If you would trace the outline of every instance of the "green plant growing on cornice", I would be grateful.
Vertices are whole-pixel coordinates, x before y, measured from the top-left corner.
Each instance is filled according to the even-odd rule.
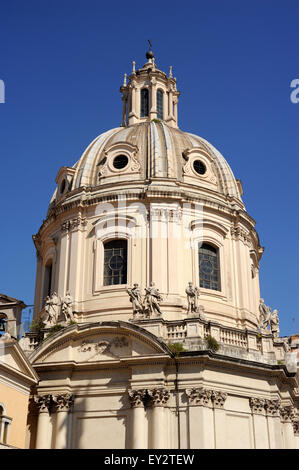
[[[208,349],[214,352],[218,351],[220,347],[219,343],[217,341],[213,336],[209,335],[205,338],[205,340],[207,348]]]
[[[37,332],[39,333],[44,327],[43,321],[39,318],[38,321],[34,320],[32,320],[30,327],[30,332]]]
[[[51,336],[55,334],[57,332],[65,328],[66,327],[60,324],[55,324],[57,325],[52,326],[49,330],[45,339],[47,339]]]
[[[73,320],[70,320],[67,324],[67,326],[71,326],[75,324],[77,324],[77,322]]]
[[[159,119],[155,118],[150,121],[153,122],[157,123],[161,122]]]
[[[175,354],[175,357],[178,357],[182,351],[183,352],[186,351],[182,344],[183,343],[169,343],[168,346],[171,351]]]
[[[42,341],[43,337],[43,332],[44,324],[41,318],[39,317],[37,321],[36,320],[32,320],[30,327],[30,332],[35,334],[37,342],[39,343]]]

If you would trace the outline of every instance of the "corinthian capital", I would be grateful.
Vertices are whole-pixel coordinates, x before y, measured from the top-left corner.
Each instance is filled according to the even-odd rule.
[[[73,404],[74,400],[74,399],[73,395],[69,393],[64,393],[66,394],[61,394],[54,396],[53,397],[53,403],[54,401],[56,407],[56,411],[66,411],[68,412],[71,408]]]
[[[265,400],[265,406],[266,412],[268,416],[279,416],[280,414],[280,407],[281,403],[279,399],[275,399],[277,400]]]
[[[286,422],[293,422],[296,415],[296,413],[295,408],[291,405],[287,405],[289,406],[282,406],[280,407],[280,411],[281,419]]]
[[[45,394],[47,395],[35,395],[33,398],[34,402],[37,406],[39,410],[39,412],[48,412],[51,404],[51,395],[49,394]]]
[[[249,400],[250,406],[252,410],[252,413],[257,414],[263,414],[265,409],[266,401],[266,400],[261,398],[251,397]]]
[[[151,401],[152,405],[157,406],[162,406],[167,403],[168,399],[170,398],[170,394],[169,390],[161,387],[162,388],[157,388],[148,390],[148,395],[151,397]]]
[[[128,391],[131,407],[139,407],[144,405],[144,401],[146,394],[146,389],[140,389],[138,390],[130,390]]]
[[[201,387],[199,388],[186,389],[185,394],[186,392],[187,398],[188,396],[189,404],[192,405],[209,406],[211,403],[212,391],[207,389],[205,389]]]
[[[214,407],[221,408],[223,408],[225,401],[227,397],[227,393],[219,391],[212,391],[211,395],[211,399],[213,403]]]

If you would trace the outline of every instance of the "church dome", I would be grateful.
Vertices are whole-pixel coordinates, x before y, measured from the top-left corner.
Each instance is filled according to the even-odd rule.
[[[243,207],[241,198],[242,192],[240,181],[235,179],[234,175],[227,161],[215,147],[203,138],[168,125],[164,121],[152,120],[131,125],[127,127],[120,127],[112,129],[100,135],[92,141],[73,168],[73,175],[69,190],[75,190],[82,187],[102,187],[122,184],[122,186],[138,180],[147,183],[153,178],[166,179],[174,183],[176,188],[181,184],[194,191],[208,190],[211,194],[216,193],[233,198]],[[52,203],[57,197],[58,188],[53,197]]]
[[[254,221],[246,211],[242,199],[242,184],[235,177],[227,161],[217,149],[203,138],[178,129],[178,92],[171,66],[168,75],[157,68],[154,57],[147,57],[149,61],[136,71],[134,62],[131,76],[126,76],[120,89],[123,104],[121,125],[101,134],[93,140],[73,167],[61,166],[56,178],[57,188],[52,198],[46,219],[33,239],[38,253],[39,273],[37,279],[35,310],[37,315],[45,308],[47,296],[62,298],[69,292],[74,301],[73,308],[82,320],[95,321],[114,319],[128,321],[132,318],[132,303],[129,296],[130,289],[140,288],[142,292],[156,288],[161,293],[164,321],[177,321],[185,319],[187,306],[186,288],[190,283],[200,287],[200,304],[208,320],[221,322],[234,327],[256,327],[259,315],[259,284],[258,277],[259,263],[262,253]]]
[[[225,199],[243,210],[241,181],[236,180],[228,163],[218,150],[203,138],[178,129],[178,99],[180,94],[176,86],[176,80],[172,75],[172,66],[168,75],[157,68],[154,57],[147,58],[148,62],[141,68],[135,71],[135,62],[127,83],[126,73],[123,84],[120,88],[123,104],[122,125],[101,134],[91,142],[79,160],[72,168],[61,167],[56,179],[58,186],[52,198],[50,208],[60,200],[68,199],[69,192],[78,191],[79,188],[96,188],[101,191],[124,190],[133,185],[146,186],[159,184],[160,188],[166,185],[169,189],[172,185],[172,191],[186,191],[196,196],[202,196],[202,191],[213,199]]]
[[[73,185],[74,189],[83,186],[95,186],[102,183],[103,179],[107,178],[109,174],[114,177],[125,175],[129,182],[132,170],[129,166],[130,155],[122,161],[116,153],[123,152],[126,157],[126,151],[130,154],[134,154],[133,158],[135,167],[140,165],[141,178],[145,179],[151,176],[155,177],[170,178],[183,182],[185,175],[189,174],[195,178],[192,184],[207,185],[225,195],[241,199],[240,193],[236,180],[228,163],[217,149],[203,138],[169,126],[162,121],[158,122],[153,121],[136,124],[125,128],[113,129],[98,136],[88,147],[76,165],[76,171]],[[113,160],[109,166],[108,158],[112,152]]]

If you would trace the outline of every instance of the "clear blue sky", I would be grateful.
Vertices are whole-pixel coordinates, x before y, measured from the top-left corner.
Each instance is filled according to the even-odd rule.
[[[195,133],[207,139],[221,151],[244,186],[244,202],[249,213],[256,221],[261,243],[265,248],[260,270],[261,294],[266,304],[279,310],[281,335],[299,332],[299,291],[298,278],[299,256],[298,191],[299,105],[290,101],[290,82],[299,76],[298,58],[299,42],[299,2],[290,0],[285,2],[272,0],[222,0],[171,2],[155,1],[106,2],[91,0],[33,0],[23,1],[9,0],[1,3],[0,24],[0,77],[6,84],[6,104],[0,104],[1,210],[0,251],[1,259],[0,292],[19,298],[29,304],[33,303],[35,276],[35,251],[32,239],[46,215],[47,206],[55,187],[55,177],[60,167],[73,165],[91,140],[101,133],[120,124],[122,107],[119,89],[125,72],[130,73],[133,59],[138,67],[144,64],[148,37],[152,42],[158,67],[166,71],[171,64],[181,93],[179,105],[179,123],[182,130]]]

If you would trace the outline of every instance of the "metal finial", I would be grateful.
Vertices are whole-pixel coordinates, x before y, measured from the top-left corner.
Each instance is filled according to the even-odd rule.
[[[152,50],[151,49],[152,45],[150,40],[148,39],[149,46],[149,50],[146,53],[146,58],[149,60],[154,58],[154,54]]]

